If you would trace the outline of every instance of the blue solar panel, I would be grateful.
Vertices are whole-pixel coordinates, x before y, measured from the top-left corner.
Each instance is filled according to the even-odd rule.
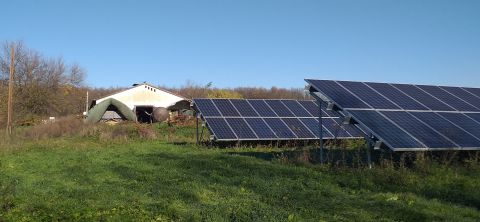
[[[480,123],[480,113],[467,113],[464,115],[466,115],[477,122]]]
[[[480,108],[480,98],[470,93],[464,89],[459,87],[447,87],[443,86],[439,88],[441,88],[456,96],[462,100],[476,107],[477,109]]]
[[[464,87],[463,89],[474,95],[475,95],[475,96],[480,98],[480,88],[470,88]]]
[[[347,132],[349,134],[353,137],[364,137],[364,133],[361,132],[358,128],[351,124],[343,124],[343,123],[342,119],[338,118],[334,118],[336,119],[332,119],[339,125],[343,125],[343,127]]]
[[[264,100],[248,100],[248,101],[252,106],[259,114],[260,116],[265,117],[278,117],[272,109],[266,104]]]
[[[339,124],[335,119],[329,118],[325,119],[322,119],[322,125],[326,126],[326,127],[334,137],[338,138],[351,137],[353,137],[344,129],[344,125],[343,124]]]
[[[215,136],[220,140],[225,139],[227,140],[232,139],[236,140],[237,138],[235,134],[233,132],[230,127],[227,123],[224,118],[205,118],[206,121],[209,127],[212,131]]]
[[[456,147],[456,145],[451,142],[443,137],[443,136],[427,126],[421,122],[412,117],[409,113],[405,112],[397,111],[392,112],[388,111],[383,111],[385,112],[380,112],[392,121],[398,125],[414,137],[416,138],[426,146],[432,148],[447,148]]]
[[[448,120],[454,124],[474,135],[475,137],[480,138],[480,124],[467,116],[460,113],[437,113]]]
[[[479,140],[460,128],[451,123],[437,114],[432,112],[409,112],[413,115],[422,121],[426,124],[437,130],[451,140],[457,144],[463,147],[476,147],[480,144],[480,140]]]
[[[366,84],[381,94],[397,104],[398,105],[403,109],[408,110],[427,110],[428,108],[419,103],[410,97],[406,95],[399,90],[389,84],[381,83],[368,83],[368,82],[364,84]]]
[[[319,113],[319,108],[315,101],[311,101],[301,100],[302,101],[297,101],[313,116],[318,117]],[[335,113],[331,111],[326,110],[325,107],[322,107],[322,117],[338,117],[338,114]]]
[[[258,115],[251,105],[245,100],[241,99],[232,99],[230,100],[235,107],[239,112],[241,116],[246,117],[258,117]]]
[[[269,140],[275,140],[277,137],[274,133],[268,126],[264,121],[262,118],[245,118],[246,122],[250,125],[254,132],[257,134],[259,138]]]
[[[417,140],[395,125],[390,121],[381,115],[377,111],[357,110],[353,110],[349,112],[355,117],[357,121],[361,122],[364,126],[368,127],[374,135],[378,137],[388,144],[392,149],[413,148],[426,148],[421,144]]]
[[[218,109],[224,117],[239,117],[240,115],[232,104],[228,99],[216,99],[212,100]]]
[[[279,138],[292,139],[297,139],[297,135],[296,137],[289,128],[281,119],[277,118],[265,118],[264,120],[275,133]]]
[[[446,91],[437,86],[433,86],[419,85],[418,87],[420,88],[431,95],[439,99],[450,106],[459,111],[478,111],[480,110],[467,103],[454,96]]]
[[[279,100],[265,100],[265,101],[273,110],[279,117],[294,117],[295,115]]]
[[[257,137],[254,132],[250,129],[249,125],[247,124],[243,118],[226,118],[226,120],[230,126],[236,134],[239,140],[240,139],[256,139]]]
[[[308,111],[295,100],[282,100],[283,104],[291,111],[292,111],[295,117],[313,117]],[[317,116],[316,114],[315,116]],[[318,107],[317,108],[318,110]]]
[[[343,108],[370,108],[369,106],[347,91],[341,86],[334,81],[324,80],[307,80],[310,84],[314,85],[317,90],[321,90],[321,92],[326,94],[330,99]]]
[[[200,112],[201,112],[203,116],[207,117],[208,116],[221,116],[220,112],[217,109],[211,100],[212,99],[195,99],[194,101],[195,105]]]
[[[311,86],[310,93],[318,99],[335,103],[343,109],[338,112],[344,115],[352,116],[367,133],[371,133],[378,139],[384,142],[391,149],[404,151],[413,150],[476,149],[480,149],[480,88],[469,88],[437,86],[359,82],[352,82],[338,81],[343,89],[331,86],[334,81],[324,80],[306,80]],[[361,100],[369,104],[370,108],[358,107],[358,101],[354,99],[349,101],[345,98],[337,95],[347,95],[352,92]],[[351,135],[355,134],[346,129]],[[387,103],[382,97],[387,99]]]
[[[315,118],[306,107],[312,110],[313,114],[320,111],[314,101],[280,100],[267,100],[268,104],[263,100],[225,99],[193,99],[194,109],[198,111],[205,121],[207,127],[211,132],[215,140],[222,141],[257,140],[283,140],[306,139],[304,140],[318,139],[318,120],[315,124]],[[349,138],[360,138],[364,135],[353,134],[354,129],[349,129],[354,126],[337,127],[337,137],[346,139]],[[334,138],[330,133],[332,130],[325,124],[323,134],[323,138]],[[331,118],[330,116],[339,116],[339,114],[333,113],[328,116],[323,107],[323,118]],[[288,117],[279,117],[275,112],[282,116]],[[335,122],[333,119],[329,122]]]
[[[418,101],[432,110],[443,111],[454,111],[454,109],[437,99],[431,96],[423,91],[417,87],[413,85],[401,84],[391,84],[394,86],[411,97]]]
[[[306,127],[296,118],[284,118],[283,120],[287,125],[290,129],[290,130],[296,134],[298,138],[315,138],[315,135]]]
[[[320,138],[319,125],[320,127],[319,123],[318,118],[301,118],[300,121],[302,121],[304,125],[310,129],[315,135],[318,138]],[[333,138],[333,136],[327,129],[323,123],[322,125],[322,130],[323,128],[322,134],[323,134],[322,138]]]
[[[373,90],[365,84],[361,82],[339,81],[336,82],[338,83],[357,96],[374,108],[379,109],[402,109],[396,105],[378,93]]]

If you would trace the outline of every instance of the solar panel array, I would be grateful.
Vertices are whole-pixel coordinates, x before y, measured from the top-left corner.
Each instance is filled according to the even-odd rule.
[[[273,100],[251,99],[193,99],[193,104],[194,108],[201,116],[206,123],[206,125],[216,141],[223,141],[266,140],[270,141],[275,140],[312,140],[319,139],[319,108],[315,101],[305,100]],[[323,139],[331,139],[364,138],[364,134],[353,126],[344,126],[341,122],[339,115],[322,107]]]
[[[361,128],[372,134],[390,148],[396,151],[425,150],[475,150],[480,149],[480,89],[476,88],[420,85],[363,82],[320,80],[314,80],[306,79],[313,89],[312,95],[326,102],[333,103],[360,124]]]

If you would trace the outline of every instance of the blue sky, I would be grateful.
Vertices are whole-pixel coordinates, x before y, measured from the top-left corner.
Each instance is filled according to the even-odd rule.
[[[88,71],[87,84],[95,87],[128,86],[135,82],[147,82],[171,87],[184,85],[188,79],[201,85],[210,82],[219,87],[256,86],[301,87],[305,85],[304,78],[351,80],[468,86],[480,87],[480,1],[476,0],[315,0],[311,1],[303,0],[234,0],[202,1],[197,0],[119,1],[78,1],[68,0],[48,1],[1,0],[2,9],[0,15],[0,41],[22,40],[26,45],[39,51],[48,56],[63,56],[68,63],[76,62]]]

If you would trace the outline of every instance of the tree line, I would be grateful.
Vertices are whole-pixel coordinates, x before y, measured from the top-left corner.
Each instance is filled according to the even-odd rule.
[[[14,121],[16,125],[30,125],[38,123],[50,116],[59,117],[73,115],[81,116],[86,108],[86,96],[88,90],[90,101],[125,89],[127,88],[94,88],[85,84],[86,70],[78,64],[66,64],[62,57],[48,57],[33,49],[29,48],[21,42],[5,42],[0,45],[0,126],[4,127],[6,123],[7,112],[8,85],[10,66],[10,47],[13,46],[15,50],[14,57],[14,98],[13,102],[14,114]],[[269,89],[254,87],[220,88],[214,87],[212,83],[201,85],[188,81],[185,85],[177,88],[161,87],[190,99],[195,98],[235,98],[268,99],[280,98],[287,99],[310,99],[303,89],[292,88],[288,89],[273,87]]]

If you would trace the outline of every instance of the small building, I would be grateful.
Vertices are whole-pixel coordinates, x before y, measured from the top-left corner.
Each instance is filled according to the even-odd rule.
[[[139,84],[135,84],[130,88],[125,90],[99,99],[93,100],[90,105],[90,109],[104,101],[112,99],[118,100],[135,113],[139,122],[150,122],[154,120],[152,115],[157,108],[164,108],[171,112],[186,110],[190,109],[190,102],[187,98],[166,90],[151,85],[146,83]],[[113,118],[118,118],[122,115],[116,115],[111,112],[116,112],[115,107],[109,107],[104,115],[102,119],[107,120]]]

